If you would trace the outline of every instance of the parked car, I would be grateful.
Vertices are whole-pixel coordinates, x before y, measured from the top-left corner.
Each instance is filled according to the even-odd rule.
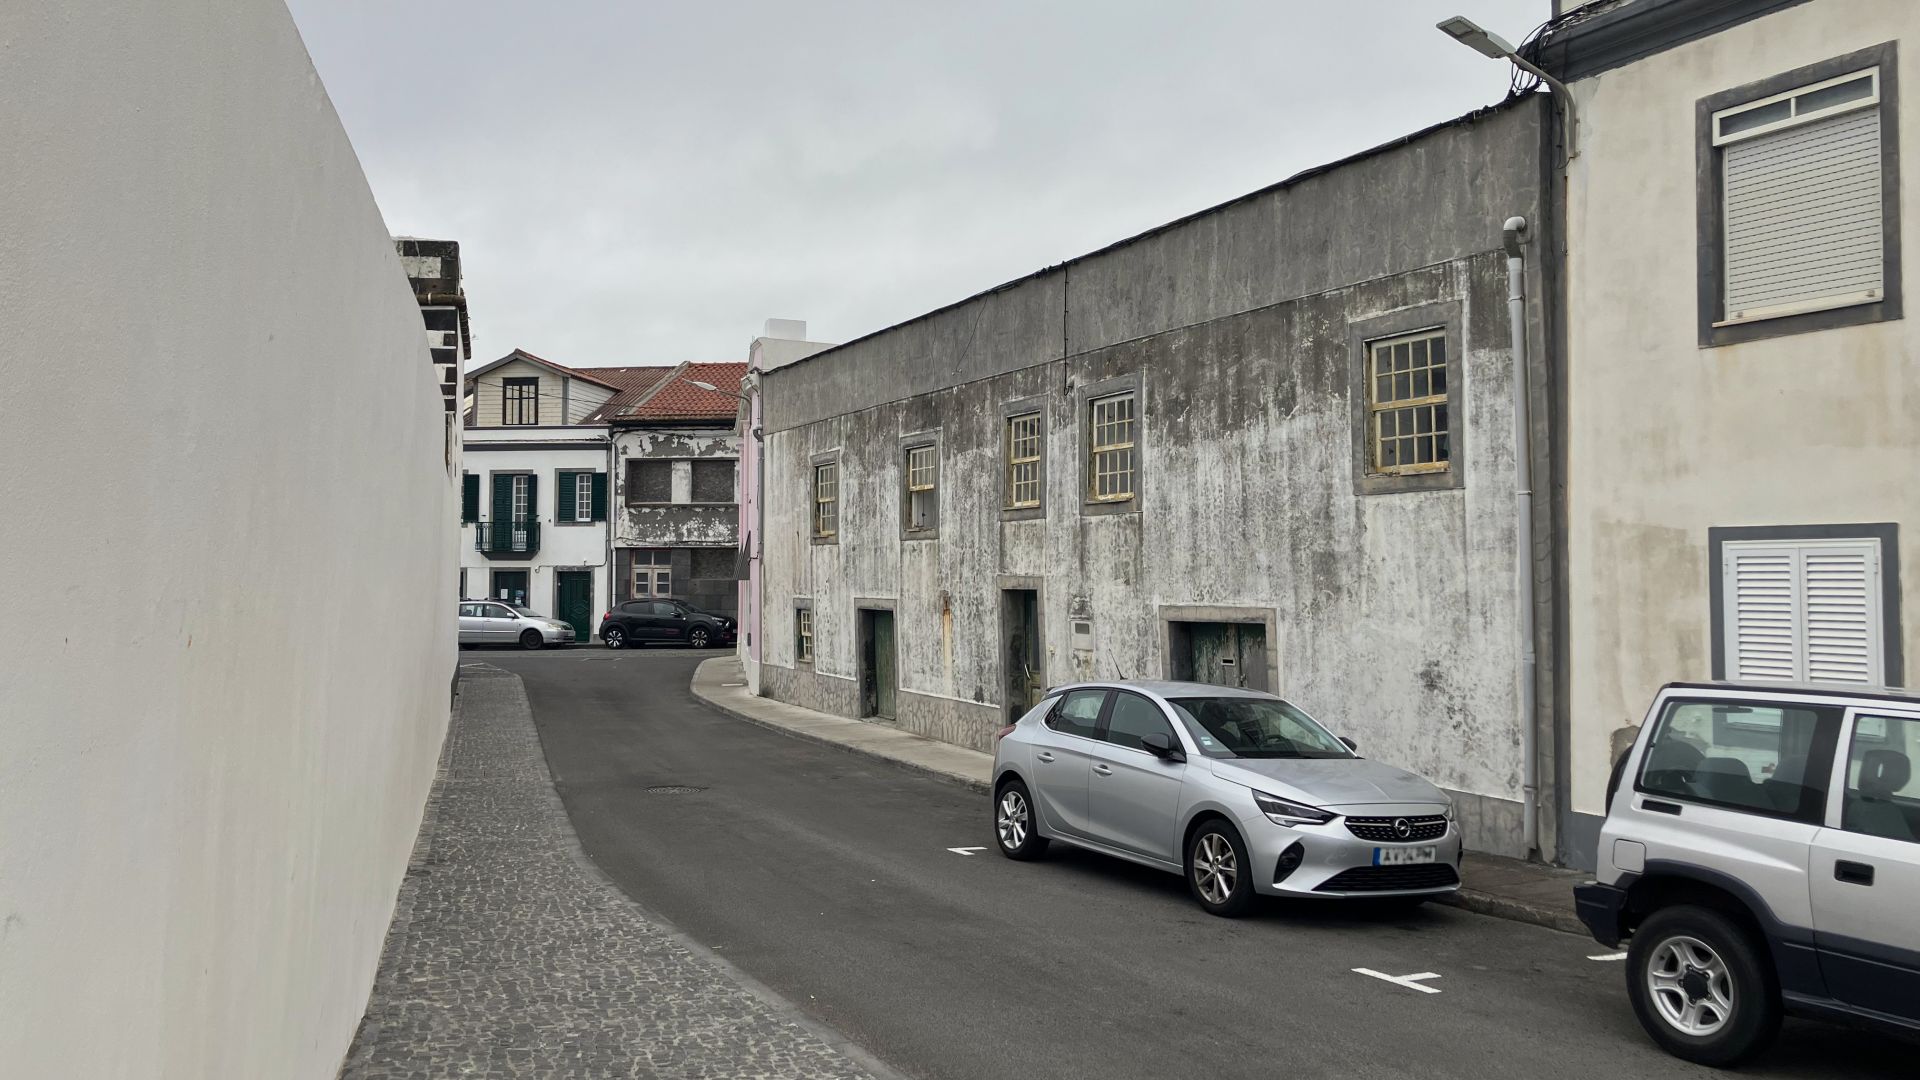
[[[697,609],[679,600],[667,599],[644,599],[623,602],[603,616],[599,632],[603,644],[612,649],[666,642],[683,643],[697,649],[731,644],[735,641],[736,621],[730,617]]]
[[[1000,851],[1010,859],[1035,859],[1053,840],[1184,875],[1200,907],[1222,917],[1242,914],[1260,894],[1312,898],[1375,897],[1411,904],[1458,889],[1461,843],[1449,796],[1420,776],[1357,756],[1352,743],[1336,737],[1298,707],[1273,695],[1212,685],[1169,682],[1117,682],[1063,686],[998,735],[994,763],[993,821]]]
[[[519,645],[527,649],[538,649],[547,645],[568,644],[576,640],[576,631],[569,623],[542,616],[523,606],[492,600],[462,600],[459,606],[459,644]]]
[[[1777,1031],[1783,1013],[1920,1035],[1920,790],[1911,765],[1920,751],[1920,698],[1905,691],[1720,683],[1674,683],[1658,692],[1633,747],[1615,766],[1597,853],[1597,880],[1574,889],[1579,916],[1597,939],[1610,947],[1628,941],[1627,992],[1640,1022],[1654,1041],[1676,1056],[1713,1067],[1734,1064],[1762,1049]]]

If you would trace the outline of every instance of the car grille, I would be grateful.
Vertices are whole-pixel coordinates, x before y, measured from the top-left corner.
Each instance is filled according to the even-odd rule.
[[[1383,892],[1445,888],[1458,885],[1459,879],[1454,867],[1445,863],[1379,867],[1360,867],[1343,871],[1316,887],[1319,892]]]
[[[1385,817],[1351,817],[1346,819],[1347,827],[1352,834],[1362,839],[1379,843],[1405,843],[1433,841],[1445,835],[1448,823],[1444,816],[1426,816],[1401,818]],[[1408,821],[1411,831],[1405,837],[1396,833],[1395,823],[1401,820]]]

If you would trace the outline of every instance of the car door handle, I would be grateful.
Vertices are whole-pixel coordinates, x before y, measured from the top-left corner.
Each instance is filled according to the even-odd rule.
[[[1865,886],[1873,886],[1875,877],[1875,868],[1871,865],[1843,860],[1836,861],[1834,875],[1837,881]]]
[[[1102,763],[1097,763],[1092,766],[1093,772],[1103,776],[1111,775],[1112,771],[1111,767]]]
[[[1676,816],[1680,816],[1683,808],[1678,804],[1656,800],[1648,799],[1642,802],[1641,806],[1643,810]]]
[[[1055,760],[1054,756],[1051,752],[1045,751],[1040,751],[1035,754],[1037,759],[1043,762],[1051,762]]]

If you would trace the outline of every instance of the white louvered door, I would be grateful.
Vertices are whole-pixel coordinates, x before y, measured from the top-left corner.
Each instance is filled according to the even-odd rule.
[[[1739,320],[1791,308],[1879,299],[1883,288],[1882,160],[1880,110],[1869,108],[1736,142],[1724,147],[1725,319]]]
[[[1883,681],[1880,546],[1876,539],[1800,542],[1729,542],[1723,546],[1724,650],[1726,677],[1739,680],[1879,684]]]

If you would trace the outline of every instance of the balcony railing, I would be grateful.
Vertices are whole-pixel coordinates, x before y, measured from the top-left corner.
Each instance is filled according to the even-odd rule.
[[[536,521],[501,523],[486,522],[476,523],[476,548],[480,553],[488,555],[526,556],[538,552],[540,543],[540,524]]]

